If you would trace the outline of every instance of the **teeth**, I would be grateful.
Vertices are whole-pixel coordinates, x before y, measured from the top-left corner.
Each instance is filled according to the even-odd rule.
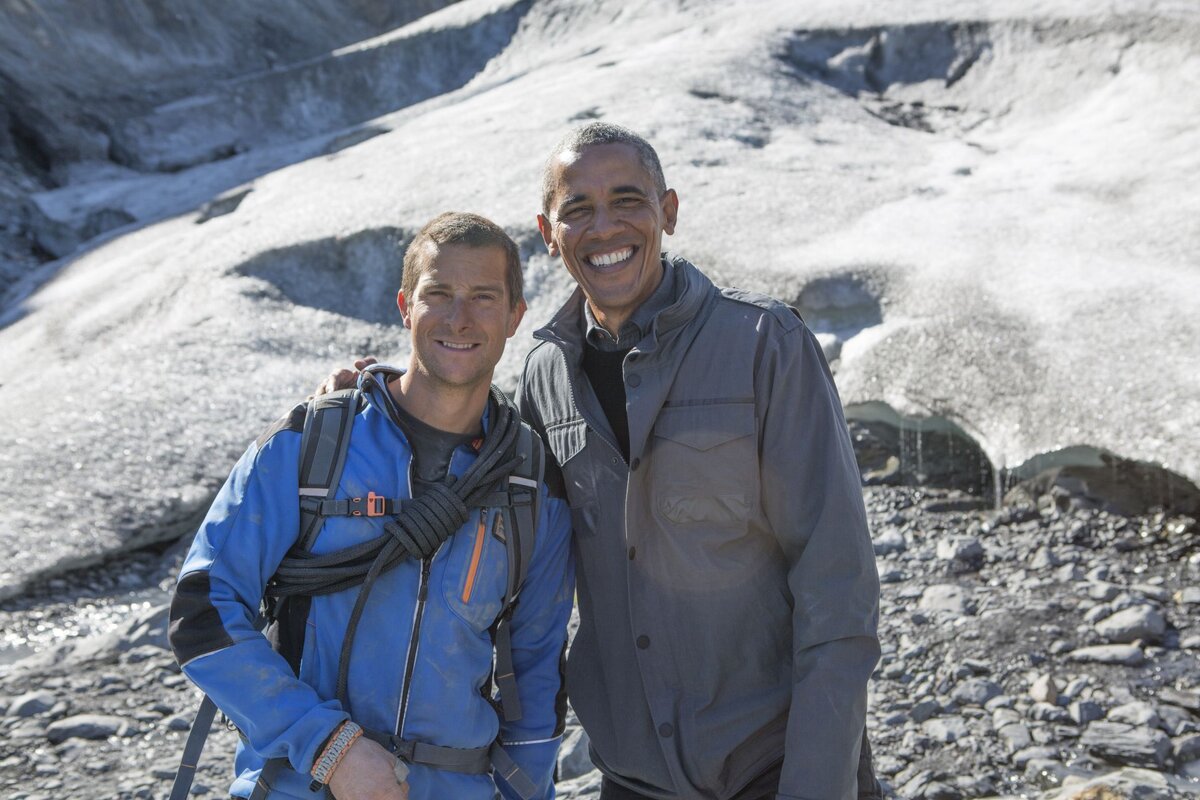
[[[633,247],[628,247],[621,250],[606,254],[596,255],[589,257],[589,262],[594,266],[607,266],[615,264],[628,258],[632,255]]]
[[[475,345],[467,343],[455,343],[444,341],[440,343],[451,349],[465,350],[473,348]]]

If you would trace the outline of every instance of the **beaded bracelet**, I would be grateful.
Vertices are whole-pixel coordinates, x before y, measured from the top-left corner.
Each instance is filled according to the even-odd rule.
[[[310,791],[317,791],[328,784],[334,770],[349,750],[351,745],[363,734],[363,729],[357,724],[352,721],[347,720],[339,726],[327,742],[319,757],[315,760],[311,774],[314,779],[310,786]]]

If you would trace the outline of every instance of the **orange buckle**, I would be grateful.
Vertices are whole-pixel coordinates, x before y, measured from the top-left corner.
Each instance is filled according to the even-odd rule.
[[[372,490],[367,497],[367,517],[385,516],[386,508],[386,498],[382,496],[377,495]]]

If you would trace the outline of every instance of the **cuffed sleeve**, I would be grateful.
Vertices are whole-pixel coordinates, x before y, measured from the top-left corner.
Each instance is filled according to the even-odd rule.
[[[518,694],[523,712],[521,720],[501,723],[501,741],[506,751],[537,786],[536,799],[549,800],[554,797],[553,774],[559,742],[564,726],[566,699],[562,668],[567,641],[566,631],[574,596],[574,567],[570,544],[570,517],[565,502],[543,494],[539,528],[532,562],[512,620],[512,654]],[[501,777],[495,779],[502,795],[511,800],[519,797]]]

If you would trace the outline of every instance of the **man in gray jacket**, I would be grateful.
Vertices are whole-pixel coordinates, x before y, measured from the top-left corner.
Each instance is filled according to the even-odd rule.
[[[542,340],[527,359],[519,399],[523,414],[545,439],[559,466],[574,525],[581,624],[570,655],[567,682],[573,706],[592,741],[592,757],[605,775],[601,799],[660,798],[842,800],[878,790],[863,751],[867,681],[877,661],[878,582],[854,456],[832,377],[817,342],[793,309],[770,297],[716,287],[686,259],[661,253],[661,236],[674,230],[680,200],[665,183],[657,155],[644,139],[618,126],[596,123],[572,132],[555,150],[546,167],[540,230],[551,254],[560,258],[580,287],[536,337]]]

